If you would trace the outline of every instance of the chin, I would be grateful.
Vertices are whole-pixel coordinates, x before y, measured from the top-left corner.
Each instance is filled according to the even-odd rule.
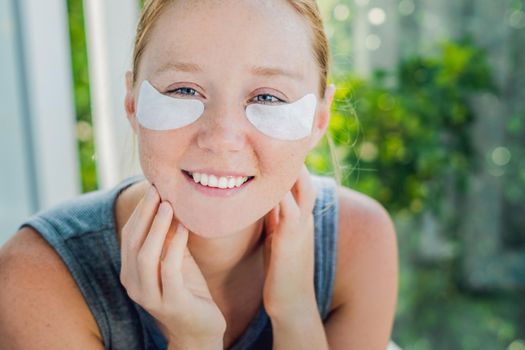
[[[230,215],[225,215],[221,212],[217,212],[212,214],[204,214],[189,210],[191,208],[176,208],[175,206],[174,210],[178,219],[184,224],[186,228],[194,234],[206,238],[224,237],[235,234],[247,228],[258,220],[263,215],[248,215],[244,214]]]

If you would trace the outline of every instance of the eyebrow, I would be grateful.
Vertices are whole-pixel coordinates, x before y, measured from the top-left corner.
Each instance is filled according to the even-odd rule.
[[[289,70],[284,69],[277,67],[252,66],[251,71],[252,75],[262,76],[266,76],[270,77],[274,76],[278,76],[280,75],[292,78],[296,80],[302,80],[303,78],[302,74]]]
[[[169,62],[163,65],[155,71],[155,75],[164,73],[165,72],[173,70],[192,73],[193,72],[202,72],[202,68],[196,64],[191,63],[179,62]]]
[[[298,72],[292,71],[277,67],[263,66],[252,66],[250,70],[252,75],[269,77],[278,76],[284,76],[289,77],[296,80],[303,80],[303,75]],[[163,65],[155,71],[155,75],[164,73],[165,72],[173,70],[192,73],[199,73],[204,71],[199,65],[191,63],[181,62],[170,62]]]

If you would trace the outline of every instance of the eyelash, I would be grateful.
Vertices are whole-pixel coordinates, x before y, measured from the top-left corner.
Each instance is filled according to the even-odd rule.
[[[194,95],[198,92],[195,89],[187,87],[182,87],[180,88],[176,88],[178,89],[171,90],[166,93],[171,94],[173,94],[183,96],[196,96]],[[189,94],[181,93],[180,90],[186,90],[186,91],[190,90],[194,93],[193,94]]]
[[[187,87],[182,87],[166,92],[169,94],[173,94],[181,96],[196,96],[194,95],[198,93],[195,89]],[[286,102],[283,100],[273,95],[269,94],[259,94],[254,97],[254,99],[264,96],[266,97],[268,96],[275,100],[271,101],[257,100],[257,103],[273,105],[274,104],[281,104]],[[190,94],[181,92],[184,90],[187,92],[193,92]]]
[[[276,99],[276,101],[262,101],[258,100],[257,102],[264,104],[279,104],[284,103],[286,102],[282,100],[273,95],[269,94],[260,94],[254,97],[257,98],[261,96],[268,96]]]

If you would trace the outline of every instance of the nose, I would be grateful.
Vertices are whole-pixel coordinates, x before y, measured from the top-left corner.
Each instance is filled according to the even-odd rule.
[[[197,143],[200,148],[217,154],[240,151],[245,147],[246,141],[246,119],[242,107],[227,107],[225,102],[220,106],[214,107],[210,105],[206,107],[205,114],[201,118],[203,122],[197,136]]]

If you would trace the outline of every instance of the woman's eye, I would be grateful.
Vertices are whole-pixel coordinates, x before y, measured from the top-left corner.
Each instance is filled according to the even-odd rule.
[[[182,96],[195,96],[198,94],[196,90],[192,88],[186,87],[181,87],[167,92],[168,94],[172,94]]]
[[[277,104],[284,103],[284,101],[272,95],[268,94],[260,94],[255,97],[255,101],[260,103],[267,104]]]

